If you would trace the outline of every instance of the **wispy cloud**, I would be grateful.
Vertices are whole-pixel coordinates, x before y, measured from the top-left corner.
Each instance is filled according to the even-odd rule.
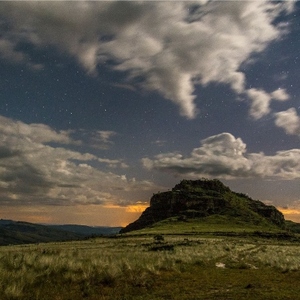
[[[84,130],[80,130],[81,139],[89,146],[98,149],[106,150],[110,148],[114,143],[112,140],[113,137],[117,135],[117,133],[113,131],[103,130],[92,130],[94,131],[88,130],[90,131]]]
[[[206,85],[213,82],[228,84],[238,95],[248,94],[252,98],[251,115],[258,118],[269,112],[269,95],[264,91],[246,91],[245,86],[245,75],[240,70],[240,66],[244,63],[255,53],[263,51],[269,44],[287,32],[287,28],[274,20],[284,12],[291,13],[294,3],[290,1],[275,2],[263,1],[200,1],[196,2],[182,1],[105,1],[82,1],[68,2],[64,1],[46,2],[41,1],[25,2],[8,1],[0,3],[0,16],[8,26],[1,28],[0,47],[0,56],[13,61],[25,61],[29,54],[17,51],[18,45],[24,41],[38,47],[52,45],[76,58],[89,74],[97,75],[97,65],[113,60],[112,68],[128,73],[127,83],[135,84],[135,78],[139,79],[139,86],[145,89],[156,91],[179,106],[181,115],[194,119],[198,110],[194,101],[195,97],[193,93],[196,85]]]
[[[161,140],[159,139],[155,141],[154,140],[153,144],[158,146],[161,147],[165,145],[166,145],[167,141],[165,140]]]
[[[153,158],[143,158],[142,161],[144,167],[150,170],[156,170],[170,173],[176,176],[183,176],[187,178],[212,177],[216,177],[228,179],[253,178],[259,177],[264,178],[277,178],[289,180],[300,178],[300,149],[294,149],[276,152],[273,156],[262,153],[247,153],[246,144],[239,138],[235,138],[231,133],[223,133],[206,138],[201,141],[201,147],[193,149],[189,157],[185,157],[179,153],[170,153],[160,154]]]

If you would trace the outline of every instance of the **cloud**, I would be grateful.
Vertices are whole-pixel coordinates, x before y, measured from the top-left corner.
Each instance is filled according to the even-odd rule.
[[[271,93],[272,98],[279,101],[285,101],[289,99],[289,95],[287,93],[285,89],[282,89],[280,88],[276,90]]]
[[[252,101],[250,110],[250,114],[254,119],[258,119],[266,115],[270,112],[270,107],[269,107],[271,99],[271,96],[263,90],[259,90],[252,88],[247,91],[248,96]]]
[[[113,131],[103,131],[99,130],[91,131],[82,130],[80,131],[82,138],[83,138],[85,143],[89,145],[91,147],[98,149],[107,150],[114,144],[111,138],[117,135],[117,133]]]
[[[258,119],[270,113],[271,109],[270,108],[270,104],[272,99],[274,100],[281,101],[285,101],[289,99],[289,95],[286,93],[285,89],[279,89],[271,93],[268,93],[262,90],[252,88],[245,91],[248,96],[252,101],[250,110],[250,114],[254,119]]]
[[[149,181],[138,181],[133,178],[129,180],[126,176],[116,174],[96,166],[100,163],[112,167],[124,168],[128,167],[122,160],[102,158],[90,153],[83,153],[69,149],[69,146],[80,145],[80,141],[74,141],[70,136],[72,132],[62,131],[58,132],[43,124],[28,124],[0,116],[0,204],[5,205],[77,205],[106,204],[111,203],[124,206],[128,204],[134,204],[134,199],[127,198],[135,191],[149,191],[155,186]],[[106,130],[101,137],[108,139],[110,135]]]
[[[156,170],[170,173],[176,176],[180,176],[193,179],[201,177],[217,177],[227,179],[254,178],[258,177],[263,178],[277,178],[289,180],[300,178],[300,149],[294,149],[276,152],[274,156],[269,156],[262,153],[247,153],[246,145],[240,138],[236,138],[229,133],[223,133],[206,138],[201,141],[201,147],[193,149],[189,157],[185,157],[179,153],[167,153],[157,155],[154,159],[144,158],[142,160],[144,167],[150,170]]]
[[[155,141],[151,143],[153,144],[159,146],[157,147],[161,147],[165,145],[166,145],[167,141],[166,140],[162,140],[158,139],[159,140],[155,140]]]
[[[124,168],[124,169],[129,167],[128,165],[121,160],[114,160],[103,158],[99,158],[97,159],[100,163],[104,163],[106,164],[111,168],[115,168],[117,167]]]
[[[123,71],[128,75],[128,82],[152,91],[156,91],[179,106],[181,115],[194,119],[198,110],[194,102],[195,96],[193,92],[197,84],[206,85],[212,82],[228,84],[238,94],[248,93],[245,89],[245,76],[240,70],[240,66],[244,63],[255,53],[263,51],[267,45],[287,32],[286,28],[274,20],[284,12],[291,13],[294,4],[288,1],[263,1],[152,1],[106,1],[77,1],[72,3],[63,1],[47,2],[18,2],[10,1],[0,3],[0,15],[7,26],[1,26],[0,53],[3,58],[20,61],[30,54],[15,50],[23,42],[30,43],[37,48],[52,45],[76,58],[89,74],[97,75],[97,65],[106,63],[116,70]],[[254,101],[251,114],[256,118],[268,112],[268,99]],[[255,95],[261,99],[264,96],[261,91]]]
[[[287,110],[273,114],[275,115],[275,124],[279,127],[283,128],[287,134],[292,135],[299,135],[300,137],[300,118],[295,108],[291,108]]]
[[[44,124],[31,124],[29,125],[25,123],[4,117],[0,115],[0,130],[2,143],[6,141],[6,139],[13,140],[17,139],[20,137],[29,140],[34,143],[43,143],[43,144],[52,142],[56,143],[65,144],[80,144],[80,141],[73,140],[70,136],[71,131],[56,131],[52,129],[48,126]]]

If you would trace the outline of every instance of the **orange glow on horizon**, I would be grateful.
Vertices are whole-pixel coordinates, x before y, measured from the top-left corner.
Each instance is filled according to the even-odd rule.
[[[145,202],[137,202],[139,203],[127,206],[112,205],[87,205],[65,206],[33,206],[5,207],[0,208],[0,218],[5,219],[10,219],[16,221],[21,221],[33,223],[52,224],[73,224],[93,226],[120,226],[124,227],[138,219],[141,214],[148,206]]]
[[[295,214],[299,214],[300,216],[300,209],[290,208],[276,208],[285,215]]]
[[[277,207],[277,208],[284,216],[286,220],[290,220],[295,222],[300,223],[300,209],[294,208],[289,208]]]
[[[32,223],[57,224],[73,224],[93,226],[121,226],[123,227],[133,222],[139,218],[141,214],[149,205],[144,202],[138,202],[138,203],[126,206],[113,205],[113,204],[104,206],[96,205],[61,206],[57,207],[51,206],[18,207],[18,209],[10,207],[2,207],[0,211],[0,218],[7,219],[11,219],[17,221],[23,221]],[[291,220],[300,224],[300,208],[295,208],[277,207],[278,210],[283,213],[286,220]]]
[[[149,207],[149,205],[145,204],[138,204],[134,205],[131,205],[126,207],[126,212],[131,213],[142,213],[145,209]]]

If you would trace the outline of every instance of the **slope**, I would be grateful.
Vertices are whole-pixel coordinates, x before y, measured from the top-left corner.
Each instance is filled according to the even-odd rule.
[[[199,227],[194,224],[201,224],[207,228],[213,228],[213,223],[219,228],[228,226],[235,230],[240,229],[251,228],[256,230],[265,229],[269,230],[274,229],[280,230],[285,228],[285,221],[282,213],[273,206],[266,205],[260,201],[251,199],[248,195],[232,192],[228,187],[218,180],[200,179],[202,180],[183,180],[170,191],[154,194],[150,201],[150,206],[142,214],[139,219],[125,227],[119,232],[124,233],[152,226],[169,226],[174,227],[180,224],[184,227]]]
[[[66,241],[82,239],[84,237],[83,235],[66,231],[48,227],[43,225],[36,224],[24,222],[20,222],[9,220],[0,220],[0,245],[9,245],[24,244],[45,242]]]

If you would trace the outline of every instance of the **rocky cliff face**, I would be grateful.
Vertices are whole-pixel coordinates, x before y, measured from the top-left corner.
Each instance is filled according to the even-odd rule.
[[[208,180],[204,179],[195,181],[187,180],[183,180],[170,191],[154,194],[150,201],[150,206],[142,214],[139,219],[122,229],[121,233],[127,232],[144,228],[164,219],[177,216],[179,219],[192,218],[199,218],[208,216],[213,214],[226,215],[234,217],[241,217],[246,221],[256,224],[261,224],[265,222],[274,224],[282,228],[285,226],[285,221],[282,213],[278,211],[275,207],[266,205],[260,201],[252,199],[246,195],[233,192],[221,182],[218,180]]]

